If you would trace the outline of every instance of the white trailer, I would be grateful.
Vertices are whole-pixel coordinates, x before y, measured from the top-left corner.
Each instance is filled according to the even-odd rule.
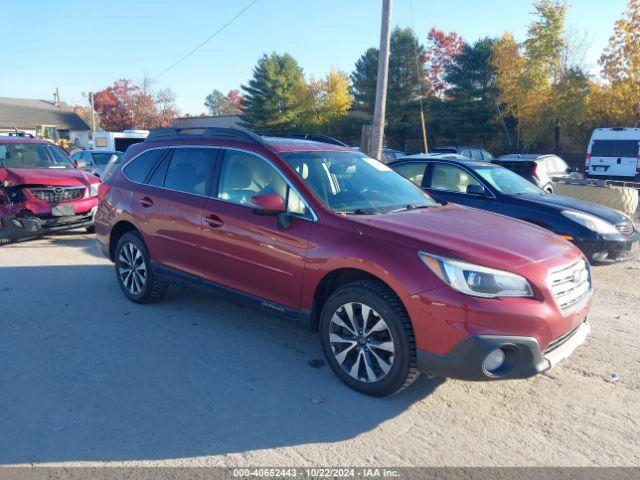
[[[149,130],[125,130],[121,132],[116,132],[100,131],[95,133],[93,137],[93,148],[96,150],[117,151],[124,152],[130,145],[144,141],[149,134]]]

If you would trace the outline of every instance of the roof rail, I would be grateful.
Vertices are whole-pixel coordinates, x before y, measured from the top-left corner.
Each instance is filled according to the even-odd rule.
[[[260,135],[267,137],[288,138],[313,141],[341,146],[348,147],[348,145],[341,141],[332,137],[326,135],[320,134],[309,134],[289,132],[261,132]]]
[[[246,129],[215,127],[189,127],[187,128],[162,128],[151,130],[148,136],[146,137],[145,142],[154,141],[192,139],[202,139],[229,140],[254,144],[264,146],[268,144],[258,135]]]

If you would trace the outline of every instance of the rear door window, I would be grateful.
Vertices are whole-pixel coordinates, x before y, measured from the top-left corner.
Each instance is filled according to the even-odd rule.
[[[594,140],[591,150],[591,156],[596,157],[613,157],[617,158],[622,157],[638,157],[638,146],[639,142],[636,140]]]
[[[129,180],[142,184],[156,163],[165,153],[166,149],[162,148],[160,149],[149,150],[136,157],[124,167],[123,172]]]
[[[217,149],[197,148],[178,148],[173,153],[165,176],[164,185],[165,188],[185,193],[207,196],[209,188],[210,180],[217,157],[219,151]]]

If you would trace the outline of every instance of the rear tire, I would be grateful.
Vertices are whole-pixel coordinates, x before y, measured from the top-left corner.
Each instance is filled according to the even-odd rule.
[[[148,251],[139,233],[132,231],[124,234],[118,241],[115,252],[115,270],[118,283],[125,296],[133,302],[142,304],[156,302],[166,294],[169,284],[157,280],[151,267]]]
[[[552,185],[549,184],[545,186],[543,190],[546,192],[550,194],[554,194],[554,190]]]
[[[409,317],[397,296],[385,285],[375,280],[361,280],[344,285],[333,292],[323,307],[320,320],[320,333],[324,354],[333,371],[345,384],[353,389],[370,396],[381,397],[397,393],[411,384],[419,375],[416,366],[416,349],[414,333]]]

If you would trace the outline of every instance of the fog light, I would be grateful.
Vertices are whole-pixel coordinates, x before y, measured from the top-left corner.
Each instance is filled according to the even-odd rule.
[[[488,373],[493,373],[499,370],[503,365],[505,361],[506,357],[505,352],[501,348],[497,348],[488,354],[485,358],[483,362],[483,367]]]
[[[608,256],[608,252],[604,251],[605,252],[597,252],[592,255],[592,259],[597,262],[600,261],[604,261]]]

